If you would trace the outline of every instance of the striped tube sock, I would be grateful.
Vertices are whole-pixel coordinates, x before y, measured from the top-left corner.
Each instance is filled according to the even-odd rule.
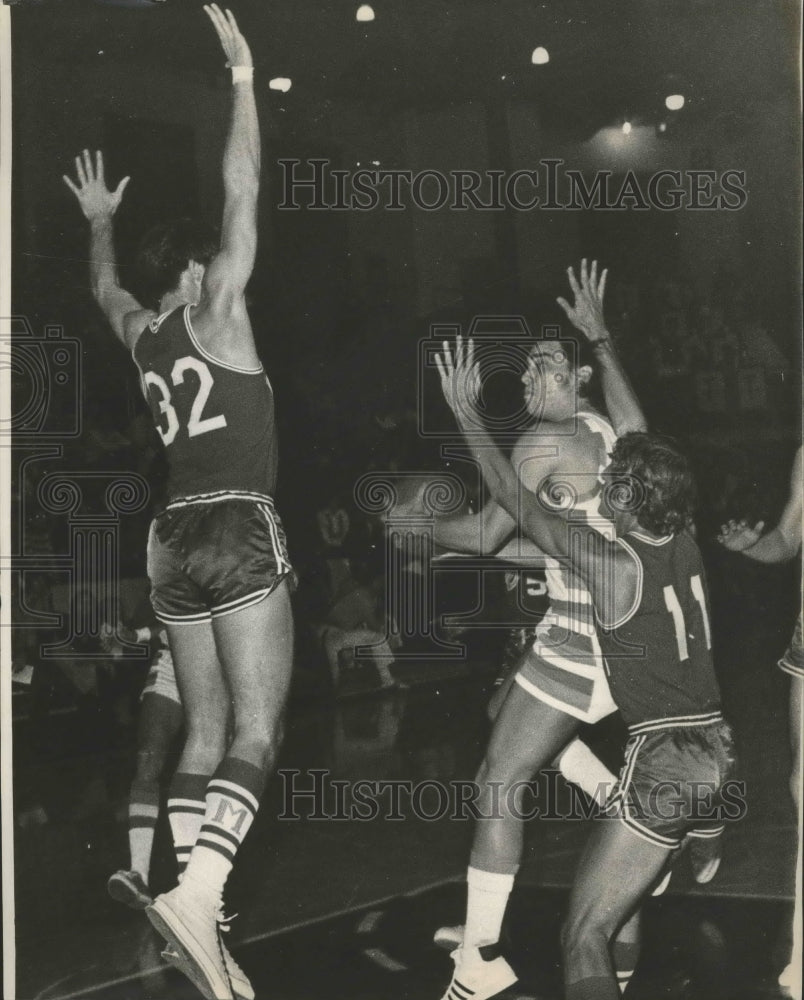
[[[159,812],[159,787],[157,783],[135,781],[130,788],[128,811],[128,828],[131,869],[139,873],[147,885],[148,880],[155,828]]]
[[[168,812],[180,880],[186,867],[193,847],[198,837],[205,811],[205,794],[209,779],[209,775],[176,772],[170,786],[168,800]]]
[[[513,888],[515,873],[503,874],[485,871],[469,866],[467,874],[467,909],[463,943],[464,948],[469,949],[498,942],[505,912],[510,894]]]
[[[208,783],[206,793],[206,808],[199,834],[186,869],[185,880],[191,882],[209,892],[220,895],[233,865],[236,854],[250,828],[258,808],[266,777],[265,771],[250,763],[233,757],[225,757]]]

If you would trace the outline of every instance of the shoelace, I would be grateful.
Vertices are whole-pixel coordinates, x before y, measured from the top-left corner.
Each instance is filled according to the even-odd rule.
[[[230,969],[245,980],[245,974],[225,945],[219,933],[219,944],[230,984],[232,988]],[[216,913],[216,919],[220,933],[228,933],[231,928],[231,923],[239,915],[236,913],[229,916],[224,915],[222,907]]]

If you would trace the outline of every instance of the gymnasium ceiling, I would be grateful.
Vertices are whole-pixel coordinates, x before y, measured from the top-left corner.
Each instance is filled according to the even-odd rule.
[[[355,20],[356,0],[232,0],[233,7],[252,46],[261,75],[291,77],[294,88],[282,99],[286,109],[336,99],[390,110],[505,98],[537,105],[543,126],[567,137],[585,138],[602,126],[630,117],[649,122],[664,116],[664,96],[679,91],[688,99],[683,115],[700,120],[749,120],[758,107],[780,101],[798,116],[799,6],[795,0],[545,0],[374,0],[375,21],[361,24]],[[18,0],[13,9],[13,43],[18,67],[31,68],[53,62],[80,64],[102,60],[126,63],[148,72],[161,67],[190,72],[220,66],[220,52],[198,0]],[[548,66],[532,66],[530,56],[536,46],[545,46],[551,55]]]

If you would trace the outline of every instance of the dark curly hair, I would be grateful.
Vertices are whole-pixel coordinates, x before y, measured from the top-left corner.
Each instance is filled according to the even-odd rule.
[[[191,260],[207,265],[219,250],[219,235],[214,228],[196,220],[187,217],[156,225],[147,232],[141,241],[136,256],[137,275],[143,296],[152,305],[157,306],[163,295],[175,288],[181,275]]]
[[[697,501],[697,490],[689,460],[672,438],[656,434],[643,432],[631,432],[618,439],[611,455],[611,463],[607,471],[606,502],[612,510],[633,510],[640,526],[657,535],[675,534],[691,524]]]

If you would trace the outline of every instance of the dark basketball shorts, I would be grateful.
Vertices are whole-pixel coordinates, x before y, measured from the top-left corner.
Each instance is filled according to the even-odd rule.
[[[295,579],[288,557],[284,530],[270,498],[256,496],[252,498],[229,498],[173,503],[152,522],[148,545],[148,573],[151,583],[151,600],[156,617],[165,624],[201,624],[244,609],[263,600],[287,578],[292,583]]]
[[[726,818],[738,818],[740,803],[723,790],[733,777],[736,767],[736,758],[731,730],[726,722],[720,719],[707,725],[693,725],[659,729],[631,736],[627,744],[624,764],[606,807],[606,815],[617,818],[639,836],[659,846],[672,850],[678,847],[686,836],[716,837],[723,833]]]
[[[780,669],[794,676],[804,678],[804,638],[802,634],[802,614],[800,614],[796,624],[789,648],[778,662]]]

